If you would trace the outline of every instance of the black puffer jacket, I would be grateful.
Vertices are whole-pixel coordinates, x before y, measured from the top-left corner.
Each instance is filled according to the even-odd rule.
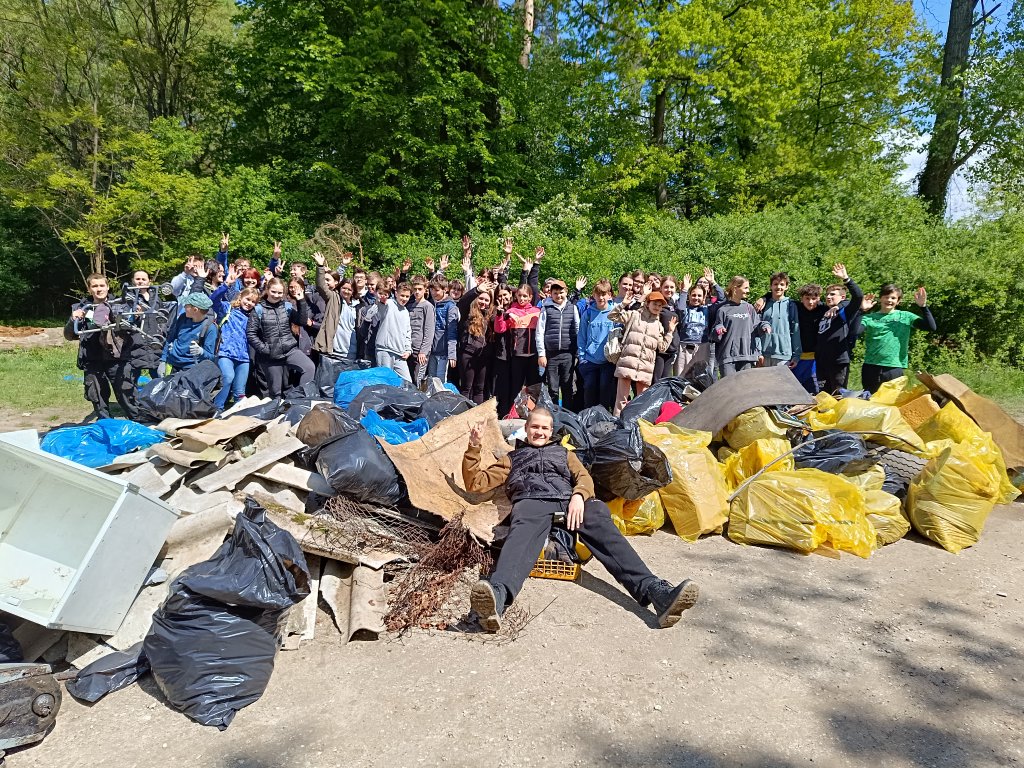
[[[297,320],[295,311],[289,303],[283,300],[275,304],[270,304],[265,297],[259,303],[251,314],[247,330],[247,337],[250,345],[263,360],[281,359],[298,346],[297,340],[292,332],[291,324]]]
[[[539,447],[522,445],[509,454],[510,468],[505,491],[513,503],[527,498],[569,502],[573,493],[573,479],[569,469],[566,448],[555,443]]]

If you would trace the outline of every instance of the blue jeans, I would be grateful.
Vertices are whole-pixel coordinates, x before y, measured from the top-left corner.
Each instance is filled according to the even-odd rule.
[[[215,399],[215,405],[218,410],[223,410],[231,393],[235,402],[244,398],[250,365],[249,361],[243,362],[221,357],[217,357],[217,363],[222,375],[221,381],[222,387]]]
[[[615,403],[616,383],[614,375],[616,365],[609,363],[594,363],[584,360],[579,365],[579,371],[583,380],[584,407],[600,405],[611,411]]]
[[[436,377],[440,379],[442,383],[447,382],[449,363],[447,355],[439,355],[431,353],[428,358],[428,364],[427,377]]]

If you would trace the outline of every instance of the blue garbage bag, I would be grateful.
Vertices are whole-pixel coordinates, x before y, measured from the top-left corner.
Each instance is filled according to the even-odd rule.
[[[164,433],[129,420],[119,419],[101,419],[89,425],[62,428],[51,431],[42,440],[40,446],[42,450],[92,468],[104,466],[112,462],[116,457],[139,449],[146,448],[165,439]]]
[[[400,386],[404,380],[391,368],[376,367],[363,370],[359,369],[340,372],[335,383],[334,394],[334,403],[345,410],[364,387],[377,384],[385,384],[393,386]]]
[[[394,445],[406,443],[420,438],[429,430],[430,425],[426,418],[420,418],[408,423],[382,418],[376,411],[368,411],[359,421],[370,434],[384,439],[388,443]]]

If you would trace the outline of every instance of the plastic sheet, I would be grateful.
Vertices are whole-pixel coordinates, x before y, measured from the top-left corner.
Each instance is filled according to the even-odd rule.
[[[406,443],[420,438],[429,430],[430,426],[426,419],[421,418],[407,423],[399,421],[383,419],[377,412],[369,411],[359,421],[369,434],[383,439],[390,444],[394,445]]]
[[[813,468],[832,473],[854,473],[865,470],[871,464],[867,460],[867,447],[862,437],[839,430],[826,430],[812,433],[810,437],[816,439],[799,445],[794,452],[793,457],[796,468]]]
[[[155,680],[170,704],[200,724],[226,729],[238,710],[259,699],[269,682],[278,646],[277,635],[280,623],[288,609],[309,594],[309,572],[302,552],[293,536],[266,519],[265,511],[251,499],[247,499],[244,511],[237,516],[232,534],[209,560],[189,567],[171,584],[169,596],[155,614],[142,648]]]
[[[89,425],[62,428],[51,431],[41,439],[40,448],[44,451],[92,468],[102,467],[110,463],[117,457],[162,442],[165,438],[164,433],[129,420],[117,419],[101,419]]]
[[[866,517],[871,523],[875,531],[879,547],[893,543],[902,538],[910,529],[910,522],[904,515],[902,511],[902,504],[899,498],[885,491],[872,489],[865,491],[865,503]]]
[[[789,452],[791,448],[790,443],[782,438],[761,438],[740,449],[725,460],[723,472],[725,481],[730,493],[735,491],[744,482],[773,461]],[[788,471],[795,469],[793,456],[789,456],[770,467],[769,471]]]
[[[677,535],[685,541],[694,542],[703,534],[718,531],[728,518],[727,490],[721,466],[708,449],[711,437],[707,432],[688,430],[671,423],[651,424],[642,420],[639,424],[641,434],[646,442],[661,449],[667,457],[672,471],[670,482],[659,490],[661,501]]]
[[[628,501],[621,499],[612,500],[608,505],[611,511],[612,520],[616,527],[626,536],[643,535],[649,535],[663,526],[665,522],[665,511],[658,492],[653,492],[642,499]]]
[[[890,438],[883,435],[864,435],[866,440],[904,451],[924,448],[924,442],[907,423],[897,407],[880,403],[851,398],[836,401],[834,408],[825,408],[821,405],[807,414],[807,421],[813,430],[839,429],[845,431],[879,431],[894,435],[901,439]]]
[[[66,684],[67,691],[78,700],[90,703],[94,703],[110,693],[129,686],[150,672],[150,663],[143,653],[143,642],[140,641],[128,649],[108,654],[82,669],[75,678]]]
[[[153,380],[140,391],[137,397],[137,402],[141,413],[158,422],[166,418],[175,418],[186,419],[211,417],[215,412],[214,398],[220,385],[221,375],[217,364],[208,360],[202,360],[190,369],[173,373],[169,376]]]
[[[427,399],[426,395],[416,390],[410,385],[404,382],[399,386],[380,384],[364,387],[348,406],[347,411],[353,418],[360,420],[371,411],[378,413],[382,418],[400,421],[412,421],[419,417],[423,406]]]
[[[333,400],[337,378],[342,372],[351,371],[367,370],[372,366],[367,360],[339,360],[326,355],[321,355],[317,365],[313,382],[322,396]]]
[[[400,386],[404,381],[396,372],[389,368],[375,367],[375,368],[347,370],[339,373],[335,382],[334,397],[334,404],[347,410],[351,403],[364,387],[382,384],[393,386]]]
[[[317,406],[300,424],[296,432],[297,437],[311,447],[300,452],[300,458],[321,473],[336,492],[364,503],[394,507],[401,501],[402,492],[397,471],[374,437],[370,435],[362,425],[336,406],[329,407]]]
[[[599,497],[604,500],[620,497],[627,499],[640,499],[668,484],[673,479],[668,459],[659,448],[645,443],[638,428],[635,424],[630,428],[619,429],[611,432],[594,444],[594,459],[590,469]]]
[[[766,409],[759,407],[744,412],[731,421],[722,431],[723,438],[730,447],[738,450],[760,439],[775,438],[786,438],[787,429],[776,424]]]
[[[682,378],[674,377],[668,377],[660,380],[649,387],[642,393],[629,402],[622,410],[619,417],[623,424],[627,425],[642,419],[650,423],[654,423],[659,415],[662,405],[667,401],[671,401],[681,404],[689,403],[689,399],[683,394],[688,382]]]
[[[925,467],[918,479],[910,485],[907,497],[908,515],[915,530],[947,550],[954,553],[971,546],[979,540],[986,520],[996,503],[1004,503],[1015,498],[1018,492],[1009,484],[1004,471],[1000,477],[1000,471],[991,454],[991,439],[985,435],[949,445]],[[1001,487],[1004,480],[1012,491],[1012,495]]]
[[[771,472],[763,474],[744,488],[731,504],[728,537],[737,543],[780,546],[811,553],[823,544],[867,558],[877,546],[876,533],[866,516],[864,491],[843,478],[814,469],[800,469],[787,472]]]

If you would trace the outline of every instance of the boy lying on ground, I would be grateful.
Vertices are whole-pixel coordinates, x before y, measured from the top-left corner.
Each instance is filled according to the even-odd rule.
[[[593,480],[574,454],[561,445],[552,442],[553,418],[549,410],[539,407],[530,412],[526,425],[527,441],[497,463],[481,468],[481,437],[484,423],[473,425],[463,461],[463,476],[467,491],[485,492],[504,485],[512,504],[510,533],[502,548],[495,570],[488,580],[477,581],[471,592],[472,606],[485,630],[495,632],[500,628],[501,616],[520,590],[543,548],[555,516],[564,516],[568,530],[579,531],[579,537],[608,571],[641,606],[653,605],[662,628],[675,625],[683,611],[693,606],[698,598],[698,586],[688,579],[676,586],[655,576],[612,522],[608,505],[594,497]]]

